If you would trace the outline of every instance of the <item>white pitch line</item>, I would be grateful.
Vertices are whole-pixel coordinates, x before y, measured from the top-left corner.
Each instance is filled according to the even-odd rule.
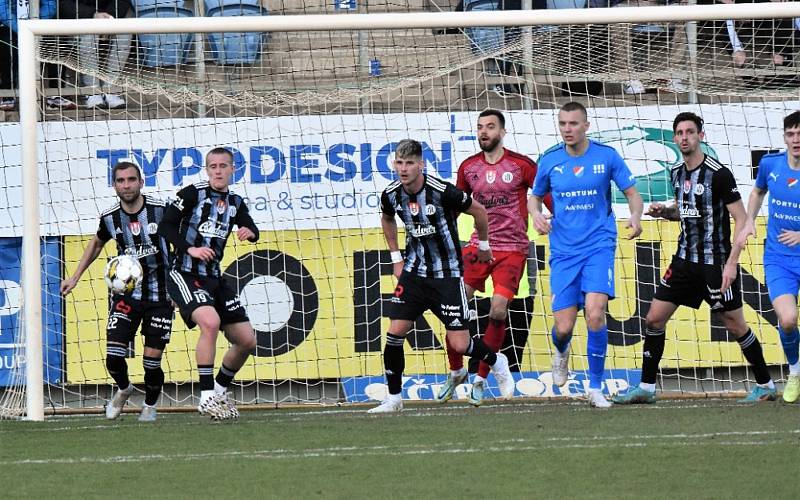
[[[800,429],[784,431],[756,431],[685,434],[594,436],[584,438],[560,437],[545,438],[542,442],[555,444],[536,444],[536,440],[519,438],[498,442],[504,445],[463,447],[463,443],[437,443],[435,448],[426,448],[418,444],[386,446],[353,447],[332,447],[302,450],[273,449],[269,450],[207,452],[207,453],[129,455],[105,457],[91,456],[0,461],[0,466],[25,465],[124,463],[214,460],[225,458],[265,459],[263,460],[339,457],[398,456],[498,452],[518,452],[542,450],[616,448],[620,449],[649,447],[654,445],[691,447],[720,445],[725,446],[769,446],[779,444],[786,444],[786,440],[741,440],[709,440],[709,438],[726,437],[777,436],[784,434],[800,434]]]

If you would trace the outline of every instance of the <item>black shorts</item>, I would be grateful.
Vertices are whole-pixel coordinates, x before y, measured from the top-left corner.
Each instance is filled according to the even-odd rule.
[[[189,328],[193,328],[197,325],[191,319],[192,313],[198,308],[204,306],[213,306],[220,318],[220,326],[250,321],[235,290],[222,278],[209,278],[197,276],[173,270],[169,274],[167,285],[168,294],[177,305],[184,321]]]
[[[389,319],[414,320],[427,310],[431,310],[442,322],[447,330],[468,330],[470,315],[466,292],[462,278],[423,278],[411,273],[403,272],[390,300]]]
[[[163,349],[170,341],[174,309],[170,301],[157,302],[141,301],[122,295],[116,295],[112,297],[107,326],[107,338],[110,341],[125,344],[132,342],[140,325],[142,334],[145,338],[145,346]]]
[[[684,305],[696,309],[700,306],[703,301],[707,302],[713,311],[731,311],[742,307],[741,282],[741,273],[737,270],[737,277],[725,294],[720,293],[723,266],[693,263],[674,256],[672,262],[662,278],[660,285],[656,291],[655,298],[678,305]]]

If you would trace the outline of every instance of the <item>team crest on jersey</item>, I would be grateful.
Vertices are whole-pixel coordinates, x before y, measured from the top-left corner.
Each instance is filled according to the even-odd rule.
[[[585,169],[584,166],[575,166],[577,167],[573,167],[573,173],[575,176],[576,177],[581,177],[583,174]]]
[[[788,179],[787,180],[787,185],[790,189],[791,188],[795,187],[798,183],[798,179],[796,178],[790,178]]]
[[[418,203],[414,202],[409,202],[409,210],[411,214],[415,216],[419,214],[420,209]]]
[[[232,205],[228,208],[228,216],[231,218],[235,218],[237,211],[236,207]]]
[[[433,205],[426,205],[425,210],[426,215],[430,216],[435,214],[436,212],[436,207]]]
[[[216,204],[216,209],[217,213],[221,215],[225,213],[228,207],[227,208],[227,203],[223,200],[218,200]]]
[[[501,177],[502,181],[506,183],[510,183],[512,182],[514,178],[513,173],[509,172],[504,172]]]
[[[694,194],[698,196],[700,196],[704,193],[705,189],[704,185],[702,184],[697,184],[694,189]]]
[[[150,223],[149,223],[147,227],[148,231],[148,234],[155,234],[157,231],[158,226],[156,223],[152,222]]]
[[[683,191],[686,195],[687,194],[692,191],[691,190],[692,184],[690,180],[685,180],[683,186]]]
[[[491,184],[495,182],[496,178],[496,173],[494,170],[490,170],[486,172],[486,179],[487,183]]]
[[[131,221],[128,226],[130,231],[132,235],[137,236],[139,236],[141,232],[141,224],[137,221]]]

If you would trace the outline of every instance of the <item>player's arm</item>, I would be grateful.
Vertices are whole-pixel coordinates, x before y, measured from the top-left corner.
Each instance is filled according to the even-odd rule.
[[[242,202],[236,214],[236,224],[240,227],[237,231],[237,236],[240,241],[249,241],[254,244],[259,238],[259,231],[252,217],[249,213],[249,209],[246,204]]]
[[[95,234],[86,247],[75,271],[72,276],[62,281],[60,288],[60,292],[64,296],[68,295],[74,288],[82,275],[97,258],[101,252],[105,242]]]
[[[395,217],[396,213],[393,205],[392,205],[386,192],[383,192],[381,196],[381,225],[386,242],[390,252],[394,275],[399,279],[404,267],[404,259],[398,243],[398,227]]]
[[[730,287],[737,277],[738,271],[738,262],[743,246],[736,244],[731,247],[731,252],[723,268],[721,291],[723,294]],[[740,234],[747,222],[747,215],[743,203],[740,199],[726,205],[729,212],[734,220],[735,227],[734,232],[734,241],[738,241]]]
[[[680,212],[678,208],[677,198],[672,205],[668,206],[662,203],[657,202],[649,204],[648,210],[645,215],[655,218],[661,218],[673,221],[680,221]]]
[[[745,246],[750,236],[755,236],[755,221],[767,193],[767,189],[760,189],[758,186],[754,186],[748,200],[746,220],[743,226],[736,237],[734,246],[739,247],[740,252]]]
[[[543,213],[542,210],[543,202],[543,198],[534,194],[528,198],[527,207],[536,231],[541,235],[549,234],[551,230],[551,224],[550,220],[552,215]]]
[[[488,216],[485,207],[479,202],[472,200],[472,202],[465,212],[474,218],[474,224],[478,237],[478,262],[489,262],[493,260],[493,256],[488,239]]]
[[[623,193],[626,197],[628,202],[630,213],[630,217],[626,226],[631,230],[627,238],[631,240],[639,236],[642,232],[641,221],[643,210],[643,199],[634,184],[623,191]]]

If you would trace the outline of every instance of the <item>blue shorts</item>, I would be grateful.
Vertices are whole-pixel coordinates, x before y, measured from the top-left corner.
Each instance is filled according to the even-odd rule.
[[[614,248],[597,249],[589,255],[571,256],[550,256],[550,273],[552,308],[553,312],[570,307],[577,306],[579,310],[584,307],[586,293],[602,293],[607,295],[610,299],[614,299],[614,260],[615,252]]]
[[[773,301],[778,297],[788,294],[797,297],[800,286],[800,271],[792,257],[777,255],[771,255],[764,253],[764,267],[767,287],[768,289],[770,300]]]

